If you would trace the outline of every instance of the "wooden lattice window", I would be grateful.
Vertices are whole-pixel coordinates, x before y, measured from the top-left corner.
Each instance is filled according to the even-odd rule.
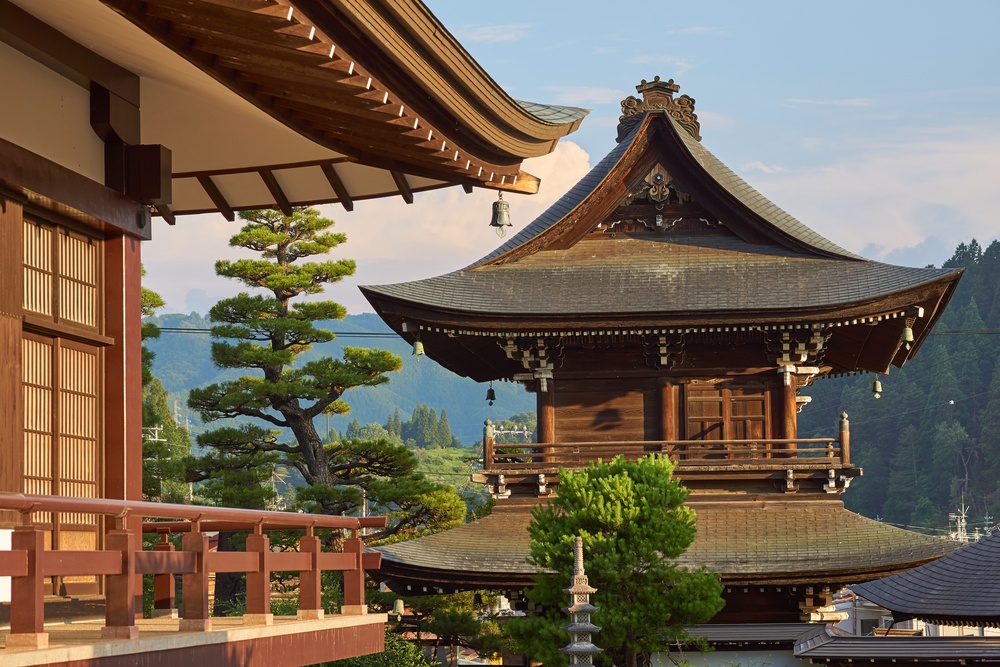
[[[101,269],[99,243],[96,239],[61,226],[24,218],[23,245],[24,288],[23,307],[29,313],[50,319],[55,323],[66,323],[96,330],[100,325],[99,298]]]
[[[765,385],[754,383],[726,382],[692,382],[685,388],[686,438],[696,440],[750,440],[771,437],[768,419],[769,391]]]

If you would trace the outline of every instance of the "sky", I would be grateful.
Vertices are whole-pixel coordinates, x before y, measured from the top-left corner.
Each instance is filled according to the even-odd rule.
[[[515,231],[530,222],[613,148],[621,102],[642,79],[673,78],[697,103],[703,145],[776,204],[839,245],[875,260],[911,266],[941,265],[959,244],[975,238],[985,247],[1000,234],[1000,45],[994,31],[1000,23],[1000,2],[842,1],[836,2],[618,2],[512,0],[499,4],[462,0],[426,0],[429,7],[481,65],[514,99],[591,108],[579,131],[562,140],[553,155],[526,161],[523,169],[543,179],[538,195],[507,195]],[[372,311],[355,286],[415,280],[451,271],[475,262],[502,242],[488,226],[494,192],[449,189],[415,195],[412,206],[397,199],[358,202],[350,214],[336,204],[320,208],[349,238],[333,255],[357,260],[357,275],[329,288],[327,297],[343,303],[351,314]],[[215,301],[239,291],[237,283],[213,276],[215,259],[239,256],[226,243],[238,227],[215,215],[181,217],[174,228],[156,220],[153,241],[143,246],[147,285],[167,299],[166,312],[205,312]]]

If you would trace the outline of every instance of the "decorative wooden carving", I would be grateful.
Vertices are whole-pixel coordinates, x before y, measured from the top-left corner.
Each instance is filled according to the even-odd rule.
[[[679,91],[679,86],[671,79],[666,82],[662,81],[657,75],[652,82],[643,81],[635,88],[643,97],[642,101],[634,96],[630,96],[621,102],[622,114],[618,127],[618,139],[619,143],[641,119],[646,112],[664,110],[683,128],[696,139],[700,141],[700,124],[694,111],[695,100],[687,95],[682,95],[676,99],[672,96]]]

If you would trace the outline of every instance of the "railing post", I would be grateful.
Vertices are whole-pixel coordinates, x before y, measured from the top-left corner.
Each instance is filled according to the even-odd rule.
[[[182,549],[187,552],[193,552],[196,556],[195,572],[183,574],[182,581],[183,585],[182,616],[179,627],[180,631],[211,631],[211,620],[208,613],[208,592],[209,574],[208,569],[209,537],[201,531],[200,522],[193,522],[192,530],[182,537]]]
[[[313,534],[313,529],[310,525],[306,530],[306,535],[299,539],[299,552],[311,554],[311,569],[300,572],[299,584],[300,588],[300,600],[297,614],[298,620],[315,620],[324,618],[324,612],[321,602],[321,573],[319,559],[321,551],[320,539]]]
[[[485,471],[489,471],[493,469],[493,463],[495,454],[494,449],[494,431],[491,420],[487,419],[484,424],[484,435],[483,439],[484,453],[483,467]]]
[[[345,570],[343,590],[344,594],[344,604],[341,609],[341,613],[345,615],[360,615],[367,614],[368,610],[364,598],[364,590],[365,580],[362,559],[364,548],[363,540],[357,537],[357,530],[352,531],[352,537],[344,540],[344,553],[355,553],[355,568],[351,570]]]
[[[273,617],[271,610],[270,553],[270,544],[269,537],[262,533],[261,524],[256,524],[254,533],[248,536],[246,540],[246,552],[258,553],[258,567],[256,572],[248,572],[246,576],[246,598],[247,612],[244,616],[244,625],[273,625]]]
[[[175,607],[176,593],[176,583],[174,573],[154,574],[154,608],[151,615],[155,618],[178,618],[178,611]],[[154,551],[171,553],[175,551],[175,547],[169,540],[168,533],[162,533],[161,542],[154,546]]]
[[[840,416],[839,434],[842,463],[844,465],[850,465],[850,435],[848,415],[846,412],[842,412]]]
[[[12,577],[11,586],[11,629],[6,641],[6,648],[46,648],[48,644],[48,633],[44,632],[44,577],[42,563],[44,552],[44,533],[31,523],[32,517],[29,511],[23,515],[24,524],[15,528],[12,537],[12,550],[25,550],[27,554],[27,574],[23,577]]]
[[[106,621],[102,633],[102,638],[127,639],[134,639],[138,637],[138,630],[135,625],[135,585],[136,545],[131,531],[127,530],[124,517],[115,517],[115,529],[108,532],[105,539],[106,551],[121,551],[122,570],[120,574],[106,575]]]

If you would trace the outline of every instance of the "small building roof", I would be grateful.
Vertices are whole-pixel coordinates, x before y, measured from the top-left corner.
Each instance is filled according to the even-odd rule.
[[[878,666],[906,663],[915,664],[955,664],[964,665],[982,662],[994,663],[1000,660],[1000,644],[995,637],[934,637],[908,636],[862,637],[851,635],[831,626],[818,626],[812,631],[804,634],[796,640],[794,650],[795,658],[831,665],[849,665],[861,663]]]
[[[915,618],[937,624],[1000,627],[1000,534],[991,534],[977,542],[968,545],[941,559],[899,574],[852,586],[852,590],[858,595],[889,610],[897,620]]]

